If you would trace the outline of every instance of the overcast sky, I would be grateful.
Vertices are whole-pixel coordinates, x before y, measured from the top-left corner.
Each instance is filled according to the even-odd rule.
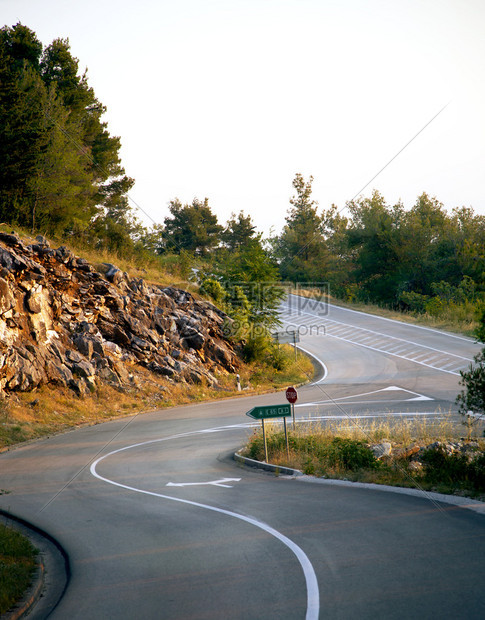
[[[168,202],[177,196],[183,203],[206,197],[222,223],[241,209],[250,214],[260,231],[281,230],[293,191],[292,180],[297,172],[314,177],[313,194],[322,209],[334,203],[341,209],[447,104],[445,108],[402,153],[361,193],[368,197],[377,188],[392,205],[400,199],[409,209],[423,191],[438,198],[449,210],[457,206],[471,206],[478,213],[485,214],[485,1],[477,0],[129,0],[0,0],[1,21],[10,27],[19,21],[33,30],[45,46],[58,37],[69,38],[73,55],[79,59],[81,69],[88,68],[88,79],[99,100],[106,105],[110,134],[121,136],[123,166],[136,183],[129,196],[157,223],[168,215]],[[152,221],[140,213],[141,220],[148,225]]]

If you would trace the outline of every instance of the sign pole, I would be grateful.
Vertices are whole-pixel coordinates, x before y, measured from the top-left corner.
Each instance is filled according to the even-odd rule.
[[[267,464],[268,460],[267,443],[266,438],[265,427],[264,418],[262,418],[262,428],[264,444],[265,456],[265,461]]]
[[[295,429],[295,407],[294,403],[291,403],[292,413],[293,425],[293,429]]]
[[[286,446],[287,458],[289,462],[289,451],[288,438],[287,429],[286,418],[287,417],[283,418],[284,422],[284,430],[285,434]]]

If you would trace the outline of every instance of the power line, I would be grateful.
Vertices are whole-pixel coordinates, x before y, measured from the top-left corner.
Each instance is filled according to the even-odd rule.
[[[351,200],[346,202],[337,212],[338,214],[344,209],[366,188],[412,143],[446,108],[451,102],[451,100],[437,112],[405,145],[369,180],[354,196]],[[302,253],[308,249],[308,248],[318,235],[315,233],[308,243],[302,247],[290,258],[285,260],[280,264],[284,265],[290,263]]]
[[[451,100],[433,116],[400,150],[386,163],[387,164],[378,171],[355,195],[349,202],[352,202],[365,189],[402,153],[435,119],[440,115],[451,102]]]

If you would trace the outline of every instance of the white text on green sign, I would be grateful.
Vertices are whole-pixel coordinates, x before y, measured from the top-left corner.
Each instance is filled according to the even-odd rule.
[[[265,406],[261,406],[255,407],[245,414],[255,419],[263,419],[270,418],[287,417],[291,416],[291,406],[288,404],[281,404],[283,405]]]

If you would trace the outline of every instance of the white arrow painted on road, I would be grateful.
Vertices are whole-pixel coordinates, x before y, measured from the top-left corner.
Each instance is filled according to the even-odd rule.
[[[224,478],[222,479],[213,481],[203,482],[174,483],[172,482],[167,483],[166,486],[178,487],[191,486],[196,486],[209,485],[230,488],[234,485],[229,485],[224,483],[231,482],[237,482],[241,480],[241,478]]]

